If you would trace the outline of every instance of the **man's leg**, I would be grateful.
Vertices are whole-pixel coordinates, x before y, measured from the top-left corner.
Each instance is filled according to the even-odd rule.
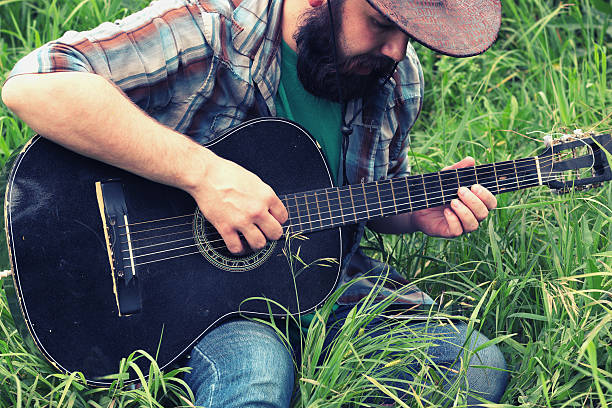
[[[445,389],[457,386],[468,393],[468,406],[477,406],[481,401],[474,396],[493,402],[499,402],[506,388],[509,376],[506,367],[505,361],[499,349],[494,345],[479,349],[488,339],[482,334],[475,330],[469,335],[467,325],[463,323],[447,324],[441,325],[435,320],[426,323],[415,323],[409,325],[410,329],[403,332],[402,335],[422,340],[432,345],[425,350],[432,362],[439,367],[447,381]],[[325,343],[327,345],[338,335],[338,331],[352,306],[342,306],[327,319],[328,333]],[[381,327],[389,327],[382,324],[386,319],[378,316],[370,322],[365,332],[372,336],[385,335],[388,329],[381,329]],[[420,367],[411,367],[414,371],[418,372]],[[405,388],[400,381],[396,386]],[[402,378],[410,380],[413,378]]]
[[[196,404],[207,408],[222,407],[289,407],[294,384],[294,367],[291,354],[272,329],[263,324],[246,320],[234,320],[223,324],[209,332],[192,350],[189,364],[193,370],[184,377],[196,396]]]
[[[467,401],[469,406],[477,406],[482,399],[493,402],[499,402],[506,388],[509,377],[504,358],[499,348],[494,345],[478,349],[490,339],[475,330],[468,334],[468,326],[464,323],[459,323],[452,325],[442,325],[431,323],[427,326],[426,332],[432,336],[432,342],[436,346],[430,347],[428,351],[433,361],[438,365],[448,369],[447,378],[450,382],[461,381],[458,385],[461,389],[468,391],[468,397]],[[465,372],[457,375],[461,371]]]

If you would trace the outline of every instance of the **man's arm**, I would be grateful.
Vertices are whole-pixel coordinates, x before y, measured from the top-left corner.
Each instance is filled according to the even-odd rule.
[[[367,226],[376,231],[382,233],[400,234],[421,231],[428,235],[447,238],[456,237],[476,230],[480,222],[488,216],[488,212],[497,206],[497,200],[490,191],[479,185],[474,185],[469,189],[465,187],[460,188],[458,192],[459,199],[453,199],[450,205],[440,206],[370,221]],[[467,157],[456,164],[444,168],[444,170],[475,166],[474,158]]]
[[[237,232],[242,233],[252,249],[264,247],[266,239],[278,239],[282,234],[281,223],[287,220],[287,212],[275,193],[255,175],[235,164],[217,156],[209,150],[181,134],[160,124],[148,116],[129,100],[117,87],[98,75],[79,72],[58,72],[47,74],[28,74],[12,77],[3,85],[2,96],[4,103],[33,129],[53,141],[79,153],[124,169],[149,179],[183,189],[193,196],[204,215],[217,229],[231,252],[237,253],[244,250]]]

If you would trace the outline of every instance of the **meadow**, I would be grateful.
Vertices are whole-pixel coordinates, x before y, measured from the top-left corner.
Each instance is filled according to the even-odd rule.
[[[486,334],[503,352],[512,378],[499,407],[604,407],[612,406],[612,182],[598,188],[557,195],[544,186],[498,196],[498,207],[474,233],[455,239],[435,239],[424,235],[386,236],[368,233],[363,243],[370,254],[391,264],[444,305],[462,305],[467,325]],[[544,135],[556,137],[580,128],[583,132],[610,133],[612,127],[611,54],[612,35],[610,2],[603,0],[554,1],[550,0],[504,0],[502,28],[495,46],[480,56],[460,60],[438,55],[415,43],[425,73],[426,93],[422,113],[411,134],[412,144],[410,158],[415,173],[435,171],[468,155],[483,163],[533,156],[542,151]],[[332,350],[321,359],[324,323],[336,296],[332,297],[318,313],[303,341],[303,359],[297,368],[297,382],[293,407],[376,406],[370,396],[383,393],[399,407],[465,406],[465,395],[456,387],[441,389],[433,384],[441,371],[428,361],[418,342],[391,336],[365,337],[363,327],[383,306],[370,297],[357,307]],[[0,287],[0,407],[84,407],[191,406],[192,395],[181,380],[181,369],[160,371],[154,363],[140,388],[125,386],[120,375],[111,388],[87,388],[79,373],[58,374],[31,345],[31,340],[20,338],[8,309],[4,288]],[[0,0],[0,83],[4,81],[15,62],[26,53],[69,30],[83,30],[122,17],[148,4],[139,0]],[[0,104],[0,165],[4,165],[34,133]],[[422,367],[413,380],[393,385],[387,381],[396,372],[417,363]],[[0,246],[0,269],[10,268],[5,243]],[[120,368],[125,372],[133,362],[127,358]],[[130,358],[150,358],[137,354]]]

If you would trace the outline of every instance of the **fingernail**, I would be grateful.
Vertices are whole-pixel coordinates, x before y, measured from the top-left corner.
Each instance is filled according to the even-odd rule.
[[[459,190],[459,194],[462,195],[464,195],[468,193],[468,191],[467,187],[461,187]]]
[[[459,205],[459,201],[457,199],[453,199],[451,202],[451,205],[454,207],[458,207]]]
[[[476,193],[476,194],[481,192],[482,191],[482,187],[480,185],[476,184],[471,187],[472,192]]]

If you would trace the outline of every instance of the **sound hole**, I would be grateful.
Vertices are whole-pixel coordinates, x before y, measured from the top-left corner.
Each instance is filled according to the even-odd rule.
[[[268,259],[274,250],[276,243],[275,241],[268,241],[265,247],[259,250],[255,251],[248,249],[243,253],[237,255],[230,252],[225,245],[223,240],[220,235],[212,225],[204,217],[198,208],[194,214],[193,225],[194,236],[200,253],[212,264],[221,269],[233,272],[244,272],[256,268]],[[243,242],[246,249],[249,245]]]

